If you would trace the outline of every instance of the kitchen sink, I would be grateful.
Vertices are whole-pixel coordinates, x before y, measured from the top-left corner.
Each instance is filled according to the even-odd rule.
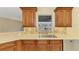
[[[58,38],[54,35],[48,35],[42,34],[38,36],[41,38]]]

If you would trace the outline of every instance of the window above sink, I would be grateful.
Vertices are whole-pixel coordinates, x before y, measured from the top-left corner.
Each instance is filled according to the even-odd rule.
[[[51,32],[52,30],[52,16],[50,15],[38,15],[38,31],[41,32]]]
[[[52,16],[50,15],[39,15],[38,18],[38,22],[52,22]]]

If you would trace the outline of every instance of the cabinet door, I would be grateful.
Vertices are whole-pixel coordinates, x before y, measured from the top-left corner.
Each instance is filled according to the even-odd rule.
[[[62,51],[62,47],[63,49],[62,44],[62,40],[23,40],[23,45],[22,43],[23,47],[23,51]]]
[[[71,27],[72,25],[72,12],[69,10],[65,10],[63,13],[63,25],[66,27]]]
[[[47,40],[38,40],[37,43],[37,51],[48,51],[49,49],[49,41]]]
[[[0,49],[0,51],[16,51],[16,46],[10,46],[12,47],[7,47]]]
[[[63,7],[65,8],[56,8],[55,13],[55,26],[58,27],[71,27],[72,25],[72,8],[70,7],[71,8],[67,8]]]
[[[35,18],[36,15],[34,10],[23,10],[23,17],[22,15],[23,19],[23,26],[26,27],[35,27],[35,21],[36,23]]]
[[[56,21],[55,19],[55,25],[56,27],[60,27],[63,26],[63,11],[59,11],[55,13],[55,17]]]
[[[23,50],[26,51],[36,51],[36,45],[34,40],[24,40],[23,43]]]
[[[62,51],[62,47],[63,49],[62,44],[62,40],[50,40],[49,50],[52,51]]]
[[[8,42],[6,43],[0,44],[0,51],[15,51],[16,49],[16,47],[15,42]]]

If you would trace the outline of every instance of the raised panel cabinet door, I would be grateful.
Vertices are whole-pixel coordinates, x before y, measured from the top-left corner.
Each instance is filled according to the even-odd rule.
[[[73,25],[71,25],[72,23],[72,13],[69,9],[68,11],[65,11],[64,14],[64,20],[66,21],[62,22],[66,25],[63,25],[67,27],[68,26],[69,27]]]
[[[50,51],[61,51],[61,49],[60,45],[57,44],[53,45],[55,44],[51,44],[49,48]]]
[[[26,51],[36,51],[36,44],[35,40],[24,40],[23,43],[23,50]]]
[[[55,10],[55,26],[58,27],[71,27],[72,25],[72,7],[57,7]]]
[[[16,47],[15,42],[6,42],[8,43],[4,43],[0,44],[0,51],[15,51],[16,49]]]
[[[28,27],[34,27],[35,25],[35,11],[30,10],[27,10],[23,11],[23,26]]]
[[[23,46],[24,49],[22,50],[27,51],[36,51],[35,47],[36,48],[37,47],[33,44],[34,45],[28,44]]]
[[[56,20],[55,21],[55,25],[56,27],[60,27],[63,26],[63,11],[60,11],[56,12],[55,18]]]
[[[47,40],[38,40],[37,43],[37,51],[48,51],[49,49],[49,41]]]
[[[62,51],[62,47],[63,49],[62,44],[62,40],[50,40],[49,50],[52,51]]]
[[[70,10],[63,10],[63,27],[70,27],[71,25],[72,20],[71,19],[71,14],[72,14]]]
[[[37,8],[35,7],[21,7],[22,13],[22,17],[23,27],[35,27],[36,19],[36,14]]]

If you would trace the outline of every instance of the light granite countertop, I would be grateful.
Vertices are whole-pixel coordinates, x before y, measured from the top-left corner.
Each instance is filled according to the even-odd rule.
[[[2,43],[16,40],[23,40],[21,39],[30,40],[63,40],[61,39],[66,40],[76,40],[74,39],[79,40],[79,34],[74,33],[72,34],[73,33],[67,34],[62,34],[60,33],[61,34],[57,33],[54,34],[56,36],[55,38],[53,37],[38,37],[42,34],[28,34],[25,32],[8,32],[4,33],[0,33],[0,43]],[[53,33],[51,34],[52,35],[53,35]]]

